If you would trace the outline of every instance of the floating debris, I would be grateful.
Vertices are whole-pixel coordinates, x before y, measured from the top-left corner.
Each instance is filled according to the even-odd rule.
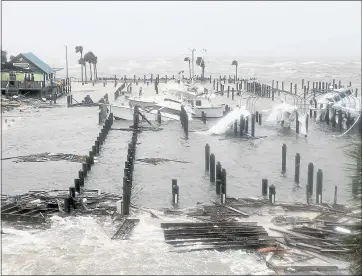
[[[19,156],[3,158],[0,160],[4,160],[15,159],[13,162],[17,163],[22,162],[38,162],[57,161],[62,161],[66,160],[66,161],[82,163],[86,161],[86,156],[73,154],[69,154],[59,153],[58,154],[46,152],[44,153],[36,154],[23,156]]]
[[[161,163],[170,162],[185,163],[189,163],[191,162],[176,160],[172,159],[160,158],[145,158],[141,159],[136,159],[136,161],[137,161],[150,164],[157,165]]]
[[[137,219],[125,219],[125,220],[117,231],[112,238],[113,239],[120,239],[124,240],[128,239],[131,234],[131,233],[134,228],[139,222],[141,220]]]

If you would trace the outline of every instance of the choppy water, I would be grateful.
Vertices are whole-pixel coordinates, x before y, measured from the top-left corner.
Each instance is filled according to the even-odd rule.
[[[209,142],[211,150],[227,171],[228,196],[237,197],[260,196],[261,178],[269,178],[269,184],[275,184],[277,192],[276,200],[305,201],[305,188],[308,162],[313,162],[316,170],[320,168],[324,173],[324,202],[333,201],[334,186],[338,185],[338,202],[345,203],[350,199],[349,181],[344,166],[347,161],[343,147],[349,144],[351,140],[357,139],[356,135],[338,137],[338,133],[325,126],[310,122],[308,137],[297,136],[294,132],[286,132],[273,125],[263,122],[263,126],[256,126],[256,136],[268,136],[260,140],[247,141],[232,137],[206,135],[204,131],[214,124],[215,120],[204,124],[194,119],[190,124],[189,140],[184,140],[180,122],[170,122],[163,126],[163,131],[140,133],[136,158],[147,158],[154,157],[183,160],[191,163],[164,163],[156,166],[137,162],[135,166],[134,185],[140,191],[133,200],[134,204],[156,209],[170,206],[171,178],[177,178],[180,188],[180,208],[194,206],[198,202],[206,203],[215,199],[215,190],[204,171],[204,145]],[[177,254],[168,252],[169,248],[162,241],[162,234],[158,220],[143,215],[130,241],[111,241],[110,237],[116,228],[110,221],[101,222],[91,217],[78,218],[54,219],[48,230],[27,229],[17,230],[6,222],[3,226],[8,235],[2,235],[3,247],[2,261],[4,274],[165,274],[245,274],[263,267],[255,256],[240,251],[220,252],[200,252]],[[100,131],[97,108],[65,108],[66,98],[57,101],[63,107],[48,109],[20,108],[2,115],[2,157],[7,157],[45,152],[87,154]],[[360,62],[344,60],[343,64],[331,61],[321,62],[303,61],[287,62],[269,61],[245,65],[241,71],[256,75],[263,79],[298,82],[315,79],[329,81],[333,78],[361,86]],[[33,189],[66,189],[72,185],[81,164],[67,162],[17,163],[7,160],[2,162],[2,194],[21,194]],[[102,149],[98,163],[93,167],[85,185],[89,188],[99,188],[106,191],[121,193],[123,170],[130,133],[112,129]],[[132,67],[126,62],[120,67],[115,69],[116,73],[143,76],[146,69],[155,74],[170,74],[177,71],[180,63],[164,60],[153,63],[149,60],[132,60]],[[88,93],[95,101],[109,92],[109,100],[113,100],[114,87],[99,85],[82,88],[88,92],[81,92],[74,85],[73,96],[80,101]],[[299,187],[294,184],[294,157],[297,152],[301,154],[301,174]],[[218,61],[225,66],[210,65],[209,70],[218,67],[212,74],[232,74],[228,59]],[[287,174],[281,177],[281,145],[287,143]],[[256,111],[268,108],[273,104],[268,100],[262,100],[257,103]],[[127,122],[115,121],[114,128],[129,126]],[[239,103],[224,98],[219,100],[233,106]],[[105,73],[115,74],[108,69]]]

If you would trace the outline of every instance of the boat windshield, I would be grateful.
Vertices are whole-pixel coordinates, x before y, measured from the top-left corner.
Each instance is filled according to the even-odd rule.
[[[350,89],[349,88],[346,92],[345,90],[345,94],[348,96],[353,94],[352,93]]]

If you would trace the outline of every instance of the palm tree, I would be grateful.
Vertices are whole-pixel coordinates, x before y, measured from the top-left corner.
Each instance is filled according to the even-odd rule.
[[[204,78],[205,62],[202,57],[197,57],[196,61],[196,65],[201,67],[202,69],[201,80],[205,79]]]
[[[97,64],[98,60],[97,56],[94,56],[92,63],[93,61],[94,74],[94,78],[96,82],[97,80]]]
[[[190,78],[191,80],[191,61],[189,57],[185,57],[184,60],[184,61],[188,62],[189,66],[189,70]]]
[[[10,55],[10,59],[9,57],[10,61],[14,59],[16,57],[14,55]]]
[[[93,60],[95,56],[93,52],[91,51],[87,52],[84,56],[84,61],[89,63],[90,73],[90,78],[92,81],[92,68],[91,66],[93,62]]]
[[[235,79],[237,82],[237,73],[238,65],[238,61],[234,60],[233,60],[231,65],[235,65],[236,71]]]
[[[79,52],[81,56],[80,57],[82,61],[83,59],[83,46],[76,46],[75,48],[75,52],[77,53]],[[81,72],[82,84],[84,84],[83,77],[83,61],[82,63],[78,63],[81,64]]]
[[[360,203],[362,192],[362,144],[361,140],[358,142],[353,143],[349,149],[347,150],[346,155],[350,158],[351,162],[347,164],[347,169],[350,173],[350,177],[352,186],[352,194],[358,205]],[[353,230],[360,233],[358,235],[354,235],[348,236],[345,240],[346,245],[354,245],[352,249],[352,256],[353,262],[350,268],[353,275],[362,275],[362,262],[361,247],[362,241],[361,239],[362,225],[361,221]]]
[[[83,65],[85,69],[85,83],[87,83],[87,79],[86,68],[84,58],[80,58],[78,61],[78,65],[79,63],[83,69]],[[84,84],[83,79],[83,73],[82,76],[82,84]]]
[[[7,62],[7,51],[3,50],[1,50],[1,63],[3,64]]]

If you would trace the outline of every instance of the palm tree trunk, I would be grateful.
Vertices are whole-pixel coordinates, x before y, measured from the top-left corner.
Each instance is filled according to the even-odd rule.
[[[93,72],[94,80],[95,82],[97,80],[96,75],[96,64],[93,64],[93,65],[94,74]]]
[[[96,65],[96,77],[98,80],[98,69]]]
[[[85,82],[87,85],[87,72],[86,63],[84,63],[85,75]]]
[[[81,72],[82,86],[84,84],[83,73],[83,66],[81,63]],[[83,59],[82,52],[81,53],[81,59]]]
[[[92,73],[91,62],[89,62],[90,72],[90,79],[92,82]]]
[[[203,66],[202,69],[202,73],[201,80],[203,81],[204,80],[204,76],[205,66]]]

